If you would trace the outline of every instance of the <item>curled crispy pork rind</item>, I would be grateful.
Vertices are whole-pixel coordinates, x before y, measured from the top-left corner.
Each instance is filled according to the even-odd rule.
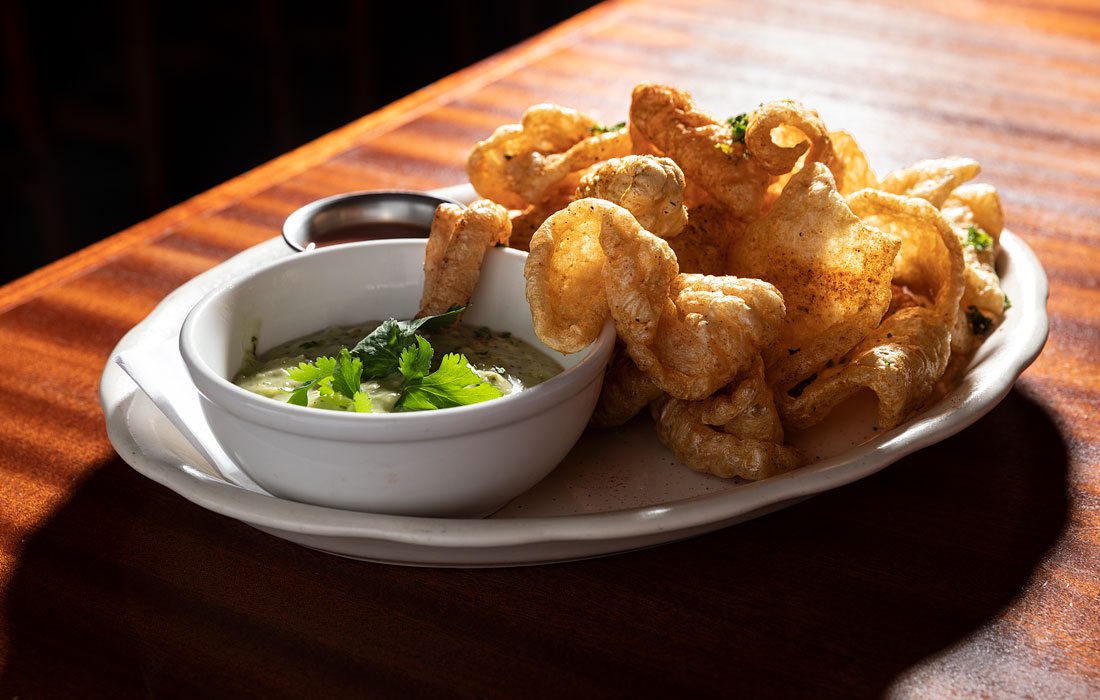
[[[678,398],[694,400],[706,397],[735,377],[762,347],[773,341],[785,315],[782,298],[773,286],[761,280],[679,274],[676,258],[667,242],[643,230],[626,210],[608,211],[600,237],[607,263],[605,278],[606,298],[620,338],[639,369],[646,373],[660,389]]]
[[[762,168],[772,175],[780,175],[791,172],[804,154],[808,162],[822,162],[833,172],[836,182],[843,183],[843,162],[836,157],[829,133],[816,111],[792,100],[782,100],[764,104],[750,115],[745,135],[745,144],[752,158],[756,159]],[[782,138],[776,138],[772,133],[778,129],[782,132]]]
[[[920,161],[908,167],[893,171],[882,178],[880,189],[889,193],[921,198],[931,202],[934,206],[941,207],[953,190],[963,183],[975,177],[980,171],[980,166],[976,160],[954,156],[944,158]]]
[[[880,180],[872,169],[866,156],[855,139],[849,132],[842,130],[830,132],[834,153],[843,166],[844,177],[839,189],[842,194],[847,195],[865,188],[880,189]]]
[[[545,200],[552,187],[571,173],[608,159],[631,153],[630,134],[625,128],[596,134],[597,121],[575,110],[543,103],[529,108],[521,118],[521,124],[500,126],[489,138],[475,146],[467,161],[467,175],[478,194],[512,209],[522,209]]]
[[[733,141],[731,128],[698,109],[687,92],[673,87],[649,83],[641,83],[634,88],[630,112],[631,125],[649,142],[679,165],[688,181],[701,187],[735,216],[744,219],[752,219],[759,215],[769,180],[769,174],[756,158],[747,157],[744,144]]]
[[[606,371],[600,395],[591,422],[593,426],[603,428],[619,426],[625,423],[636,415],[650,403],[664,394],[649,377],[637,367],[623,346],[618,345]]]
[[[576,199],[594,197],[615,203],[630,211],[644,229],[657,236],[668,239],[678,235],[687,222],[688,215],[684,202],[685,179],[682,171],[672,159],[637,155],[631,155],[609,160],[588,172],[581,180],[576,192]]]
[[[838,405],[862,390],[870,388],[878,397],[877,427],[886,430],[896,427],[931,396],[947,365],[950,349],[950,329],[936,310],[920,307],[910,307],[901,310],[888,318],[840,363],[828,369],[799,391],[791,390],[779,396],[778,406],[786,425],[802,428],[813,425],[823,419]]]
[[[551,348],[566,353],[577,352],[595,340],[608,317],[608,309],[603,282],[605,258],[600,242],[600,233],[603,227],[605,209],[615,206],[603,200],[583,199],[571,203],[548,218],[531,238],[529,255],[525,266],[526,292],[537,336]]]
[[[863,389],[871,389],[878,397],[878,427],[892,429],[929,399],[947,366],[951,351],[951,336],[963,290],[963,256],[957,235],[935,207],[924,200],[866,189],[847,198],[853,211],[869,224],[897,235],[903,241],[895,265],[894,283],[913,290],[914,303],[895,312],[835,366],[825,369],[806,385],[780,396],[779,408],[787,424],[805,428],[825,418],[834,407]]]
[[[782,444],[783,432],[776,411],[772,392],[765,381],[762,361],[757,355],[745,370],[722,392],[702,401],[687,401],[670,397],[659,398],[650,405],[661,441],[683,462],[695,470],[725,478],[738,477],[750,480],[763,479],[801,466],[803,458],[797,449]]]
[[[499,243],[506,244],[512,231],[507,209],[489,200],[477,200],[465,208],[450,204],[442,204],[436,209],[426,247],[424,268],[425,278],[420,308],[418,316],[437,315],[445,312],[454,305],[466,306],[479,280],[482,261],[486,250]]]
[[[770,382],[778,389],[785,389],[814,372],[830,360],[840,358],[878,325],[890,303],[893,262],[901,244],[897,237],[860,221],[837,191],[830,170],[817,162],[804,168],[792,179],[766,216],[750,224],[742,237],[730,247],[728,271],[735,275],[769,280],[781,291],[788,314],[777,341],[763,351]]]

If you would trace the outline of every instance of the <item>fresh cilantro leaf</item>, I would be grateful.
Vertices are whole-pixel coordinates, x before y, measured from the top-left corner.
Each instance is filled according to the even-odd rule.
[[[371,400],[368,394],[362,391],[358,391],[354,394],[353,399],[354,405],[356,412],[369,413],[373,412],[373,408]]]
[[[732,132],[732,141],[744,143],[749,119],[748,113],[741,113],[734,117],[728,118],[726,122],[730,125]]]
[[[993,320],[983,315],[974,305],[969,305],[966,315],[974,335],[985,335],[989,333],[992,328]]]
[[[360,359],[363,365],[362,377],[369,379],[381,378],[397,372],[402,351],[414,343],[414,336],[420,329],[435,330],[451,324],[466,307],[456,307],[443,314],[406,321],[387,320],[358,343],[349,353]]]
[[[416,345],[410,345],[403,350],[399,361],[399,370],[403,376],[406,383],[424,378],[429,372],[434,354],[434,350],[428,341],[421,336],[415,336]]]
[[[1012,303],[1010,299],[1007,294],[1003,294],[1003,310],[1006,311],[1012,308]]]
[[[979,227],[972,225],[968,227],[967,236],[967,244],[978,250],[987,250],[991,248],[993,244],[993,240],[991,236]]]
[[[429,375],[415,379],[406,379],[396,406],[405,410],[425,410],[447,408],[477,403],[501,397],[503,393],[497,388],[486,382],[469,367],[465,356],[452,353],[445,355],[436,371]]]
[[[288,374],[291,380],[302,382],[312,382],[317,381],[334,373],[336,366],[336,358],[322,356],[315,359],[313,363],[302,362],[296,367],[288,369]]]
[[[336,358],[322,356],[317,358],[313,363],[301,362],[297,367],[293,367],[287,370],[288,375],[293,381],[302,382],[302,386],[292,389],[289,403],[301,406],[308,406],[308,390],[316,387],[321,394],[332,394],[331,384],[336,365]]]
[[[359,358],[352,357],[347,348],[341,348],[331,385],[334,391],[350,399],[354,399],[355,395],[360,392],[363,363]]]
[[[602,134],[621,130],[626,127],[626,121],[611,125],[599,125],[599,124],[589,127],[588,131],[593,134]]]

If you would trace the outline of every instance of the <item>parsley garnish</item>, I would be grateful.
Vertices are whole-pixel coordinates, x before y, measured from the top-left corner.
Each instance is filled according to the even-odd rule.
[[[346,348],[342,348],[338,358],[321,356],[312,363],[301,362],[299,366],[288,370],[289,379],[305,383],[292,390],[289,403],[301,406],[308,406],[308,392],[315,387],[322,396],[345,398],[351,402],[357,412],[372,412],[372,406],[368,395],[361,390],[362,361],[357,358],[353,358]]]
[[[1012,303],[1010,299],[1007,294],[1003,294],[1003,310],[1006,311],[1012,308]]]
[[[966,243],[978,250],[986,250],[991,248],[993,244],[993,240],[991,236],[979,227],[972,225],[968,227],[967,235],[967,239]]]
[[[989,333],[993,325],[993,320],[983,315],[975,306],[970,305],[966,313],[967,318],[970,323],[972,331],[974,335],[985,335]]]
[[[618,131],[626,127],[627,123],[624,121],[611,125],[601,125],[599,124],[589,127],[588,131],[595,135]]]
[[[470,368],[466,356],[451,353],[444,356],[438,369],[431,374],[427,374],[433,355],[433,347],[423,338],[417,335],[415,348],[411,346],[403,351],[400,363],[400,370],[404,377],[400,397],[396,403],[397,407],[406,410],[425,410],[447,408],[477,403],[501,397],[504,393],[484,380]]]
[[[744,143],[749,119],[748,113],[741,113],[734,117],[731,117],[726,120],[730,126],[732,131],[732,141]]]
[[[331,383],[336,367],[336,358],[322,356],[317,358],[313,363],[301,362],[298,367],[289,369],[288,374],[291,379],[298,382],[303,382],[303,385],[293,390],[289,399],[289,403],[305,407],[308,403],[308,391],[316,386],[321,394],[332,393]]]

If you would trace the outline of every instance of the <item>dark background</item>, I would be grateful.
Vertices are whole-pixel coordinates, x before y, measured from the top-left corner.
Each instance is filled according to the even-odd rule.
[[[0,284],[126,227],[532,35],[596,3],[591,0],[557,0],[552,3],[453,1],[445,3],[401,2],[194,2],[156,3],[128,0],[87,3],[64,3],[0,0],[0,40],[3,62],[0,91],[0,187],[4,204]]]

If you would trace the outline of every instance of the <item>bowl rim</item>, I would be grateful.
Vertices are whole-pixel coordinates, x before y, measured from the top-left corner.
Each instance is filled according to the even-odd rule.
[[[599,379],[609,360],[615,337],[614,324],[608,319],[595,342],[580,351],[583,355],[579,361],[545,382],[515,394],[475,404],[433,411],[398,413],[357,413],[320,410],[272,400],[239,387],[212,369],[198,349],[197,328],[200,320],[231,291],[288,267],[298,265],[317,256],[343,255],[371,249],[375,258],[385,249],[424,247],[427,239],[390,239],[346,244],[316,249],[304,255],[294,255],[267,263],[208,292],[187,314],[179,334],[179,349],[194,384],[205,399],[246,422],[302,436],[365,442],[436,438],[497,428],[525,419],[537,413],[548,412]],[[527,253],[504,247],[489,249],[486,254],[525,260]]]
[[[382,189],[378,190],[364,190],[340,193],[309,202],[292,212],[284,221],[281,228],[281,239],[292,249],[299,252],[307,252],[307,248],[301,246],[298,234],[320,213],[349,200],[366,199],[382,197],[416,198],[434,201],[436,205],[446,203],[464,206],[456,200],[428,192],[404,189]],[[426,236],[430,226],[430,220],[425,228]]]

